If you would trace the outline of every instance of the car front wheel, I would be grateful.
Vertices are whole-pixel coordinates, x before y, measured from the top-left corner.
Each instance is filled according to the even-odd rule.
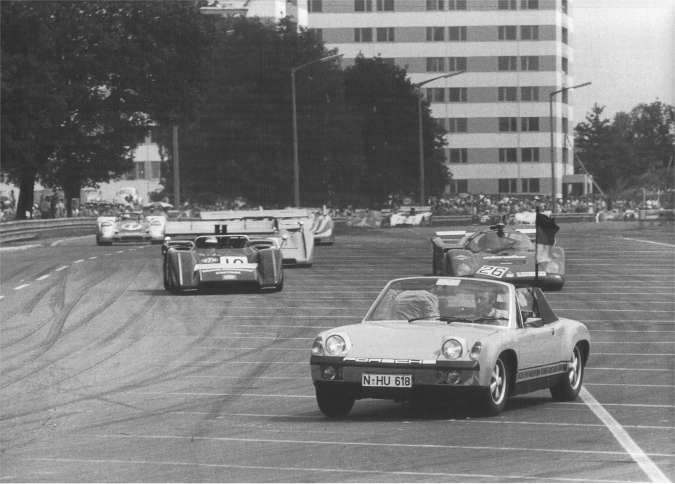
[[[316,397],[319,408],[324,415],[330,418],[339,418],[344,417],[349,413],[353,406],[355,401],[353,397],[346,396],[337,392],[331,391],[324,388],[316,387]]]
[[[561,380],[549,389],[554,400],[559,401],[571,401],[575,400],[579,393],[582,385],[584,370],[584,362],[582,353],[578,345],[573,348],[571,357],[568,363],[568,367],[567,372]]]
[[[494,365],[490,379],[489,385],[483,400],[485,408],[487,414],[492,416],[497,415],[505,408],[509,393],[510,377],[509,370],[502,357],[499,357]]]

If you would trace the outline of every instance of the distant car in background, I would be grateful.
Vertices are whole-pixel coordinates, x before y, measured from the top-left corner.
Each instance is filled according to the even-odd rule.
[[[123,212],[113,216],[101,216],[97,218],[97,228],[96,241],[98,245],[110,245],[117,242],[148,242],[160,244],[164,241],[166,218],[163,216],[146,216],[140,212]]]
[[[517,284],[535,284],[543,288],[554,290],[561,290],[565,281],[565,254],[562,248],[554,246],[547,250],[547,254],[539,254],[538,275],[535,274],[535,246],[531,238],[536,233],[536,228],[518,229],[502,224],[496,224],[473,232],[463,231],[438,231],[431,240],[432,246],[432,275],[471,276],[480,278],[500,280]]]
[[[190,240],[166,240],[164,246],[163,280],[165,289],[176,294],[185,290],[212,287],[237,287],[252,285],[262,290],[267,289],[280,292],[283,288],[284,279],[281,250],[277,239],[273,238],[252,239],[245,235],[203,235]]]

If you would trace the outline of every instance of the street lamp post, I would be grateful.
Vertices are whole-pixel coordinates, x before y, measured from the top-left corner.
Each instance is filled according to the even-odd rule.
[[[551,210],[553,216],[557,211],[556,188],[555,161],[554,136],[553,115],[553,99],[556,94],[570,90],[586,86],[591,84],[591,82],[587,82],[559,89],[554,91],[549,94],[549,109],[550,147],[551,181],[552,206]]]
[[[343,54],[336,54],[314,60],[291,68],[292,100],[292,120],[293,142],[293,162],[294,184],[294,205],[299,208],[300,206],[299,173],[298,137],[297,130],[297,116],[296,93],[295,73],[304,68],[313,64],[326,62],[343,56]]]
[[[424,205],[425,197],[425,170],[423,137],[422,102],[422,96],[419,92],[418,99],[418,121],[419,155],[419,167],[420,173],[419,177],[420,191],[420,205]],[[452,77],[463,73],[466,71],[462,70],[434,77],[419,83],[413,84],[418,88],[419,88],[433,81],[440,79]]]

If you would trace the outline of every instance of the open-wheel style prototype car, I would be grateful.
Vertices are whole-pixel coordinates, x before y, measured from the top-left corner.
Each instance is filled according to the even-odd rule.
[[[163,270],[164,286],[166,290],[176,293],[189,289],[211,288],[221,286],[250,286],[277,291],[282,290],[284,281],[281,251],[277,239],[252,239],[245,235],[203,235],[190,240],[167,240],[163,246],[164,260]]]
[[[164,241],[166,219],[164,216],[154,215],[145,215],[141,212],[123,212],[115,216],[102,216],[97,218],[97,230],[96,241],[98,245],[110,245],[116,242],[148,242],[160,244]]]
[[[418,399],[448,404],[467,398],[477,398],[486,415],[496,415],[504,409],[509,397],[549,387],[553,399],[561,401],[573,401],[581,389],[585,366],[590,353],[590,335],[586,326],[578,321],[556,316],[540,288],[516,286],[505,282],[472,278],[426,276],[397,279],[389,282],[380,293],[360,323],[342,326],[321,332],[314,340],[310,358],[311,372],[319,408],[327,417],[342,417],[349,413],[357,399],[370,398],[414,401]]]
[[[532,239],[536,232],[535,228],[518,229],[502,224],[496,224],[474,232],[460,231],[438,231],[432,238],[432,275],[467,276],[500,280],[517,284],[532,284],[550,290],[561,290],[565,281],[565,250],[558,246],[546,247],[539,246],[539,254]],[[535,274],[535,260],[540,260]]]

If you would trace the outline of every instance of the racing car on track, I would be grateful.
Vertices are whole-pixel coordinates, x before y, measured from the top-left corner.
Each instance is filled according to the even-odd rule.
[[[482,278],[495,279],[518,284],[533,284],[546,289],[561,290],[565,281],[565,250],[556,246],[548,247],[537,252],[532,239],[536,232],[536,228],[518,229],[502,224],[496,224],[474,232],[460,231],[438,231],[432,238],[432,275],[471,276]],[[534,273],[537,265],[538,274]]]
[[[97,228],[96,241],[98,245],[110,245],[115,242],[150,242],[158,244],[163,243],[165,232],[166,217],[159,215],[145,215],[141,212],[123,212],[115,216],[101,216],[97,218]]]
[[[319,408],[327,417],[343,417],[349,413],[357,399],[371,398],[401,401],[421,399],[447,404],[466,398],[477,398],[486,415],[496,415],[504,409],[509,398],[515,395],[548,388],[554,400],[569,401],[576,399],[582,385],[584,370],[590,354],[590,336],[587,327],[581,322],[556,316],[539,287],[519,287],[501,281],[451,277],[411,277],[390,281],[380,293],[360,323],[336,327],[319,333],[312,344],[310,360],[311,373]]]
[[[163,249],[164,256],[163,275],[165,289],[173,293],[178,293],[188,289],[210,288],[216,286],[233,286],[252,285],[261,289],[282,290],[284,280],[281,252],[277,238],[252,239],[245,235],[203,235],[190,240],[166,240]]]

